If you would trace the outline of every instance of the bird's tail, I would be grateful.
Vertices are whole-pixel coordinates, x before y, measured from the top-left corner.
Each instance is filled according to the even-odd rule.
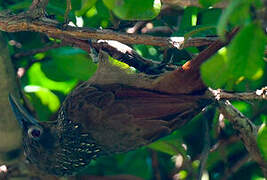
[[[198,56],[191,60],[187,62],[181,67],[172,72],[166,74],[157,79],[153,84],[153,89],[159,91],[175,94],[191,94],[195,92],[199,92],[203,91],[207,88],[203,82],[201,78],[200,72],[200,68],[201,64],[212,56],[221,48],[228,44],[232,38],[238,31],[238,29],[234,29],[232,32],[227,35],[227,39],[225,41],[219,40],[217,40],[214,42],[207,48],[201,52]]]

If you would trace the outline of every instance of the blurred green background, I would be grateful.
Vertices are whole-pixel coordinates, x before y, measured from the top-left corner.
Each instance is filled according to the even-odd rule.
[[[262,29],[261,23],[257,18],[257,10],[263,6],[260,0],[232,0],[224,11],[221,9],[209,8],[219,0],[199,1],[202,7],[170,7],[164,8],[159,0],[72,0],[72,10],[69,17],[72,22],[78,26],[97,28],[112,29],[119,32],[125,32],[139,21],[144,22],[138,33],[144,33],[150,27],[155,28],[164,26],[171,30],[166,33],[159,31],[153,32],[152,35],[163,36],[211,37],[218,36],[223,37],[226,31],[240,25],[241,30],[229,45],[221,50],[201,67],[201,74],[206,84],[213,88],[221,88],[232,91],[243,92],[257,89],[267,85],[266,59],[266,35]],[[202,179],[245,179],[262,180],[263,176],[258,165],[249,159],[247,152],[227,120],[219,121],[219,113],[214,107],[210,107],[207,112],[196,117],[186,125],[169,136],[158,141],[146,147],[133,151],[108,157],[99,158],[93,161],[81,174],[107,175],[126,174],[135,175],[144,179],[149,180],[160,178],[164,180],[173,179],[174,176],[181,179],[190,179],[197,174],[202,150],[205,143],[204,135],[205,131],[209,131],[210,144],[215,149],[209,154]],[[38,119],[42,121],[52,120],[65,97],[78,83],[86,80],[94,74],[97,66],[86,52],[80,49],[71,47],[63,47],[32,55],[15,58],[17,53],[25,52],[51,45],[59,40],[49,38],[43,34],[31,32],[19,32],[17,33],[3,33],[9,43],[10,55],[16,69],[21,72],[21,87],[34,108]],[[180,65],[193,57],[205,47],[192,47],[181,50],[175,49],[168,49],[168,55],[164,55],[166,48],[143,45],[133,45],[132,47],[143,57],[159,61],[172,57],[173,64]],[[259,126],[267,119],[267,103],[263,101],[244,102],[236,101],[232,104]],[[32,0],[1,0],[0,5],[0,10],[8,9],[18,13],[26,10],[31,4]],[[65,0],[51,0],[46,8],[49,15],[54,15],[58,21],[63,22],[66,5]],[[221,142],[223,143],[217,148],[213,146]],[[205,121],[208,121],[208,128],[205,128]],[[267,142],[260,145],[266,146]]]

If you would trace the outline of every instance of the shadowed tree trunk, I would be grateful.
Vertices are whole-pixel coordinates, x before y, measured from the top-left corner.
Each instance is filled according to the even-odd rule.
[[[17,85],[14,70],[9,54],[8,46],[6,41],[2,33],[0,33],[0,90],[0,136],[1,140],[0,147],[0,165],[7,163],[14,158],[13,152],[20,148],[21,144],[21,129],[17,126],[19,126],[11,110],[8,100],[8,94],[11,93],[17,95]]]

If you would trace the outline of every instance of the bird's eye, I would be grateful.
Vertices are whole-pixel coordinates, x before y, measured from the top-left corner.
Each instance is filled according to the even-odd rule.
[[[32,139],[37,139],[41,136],[42,132],[42,129],[41,128],[36,126],[33,126],[28,129],[28,133],[29,137],[34,138]]]

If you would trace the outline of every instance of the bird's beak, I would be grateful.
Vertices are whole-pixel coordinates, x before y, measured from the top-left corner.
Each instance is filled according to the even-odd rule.
[[[29,126],[36,125],[38,126],[38,122],[34,117],[29,114],[25,108],[18,102],[16,100],[10,93],[9,95],[9,102],[14,113],[20,125],[23,129],[28,129]]]

